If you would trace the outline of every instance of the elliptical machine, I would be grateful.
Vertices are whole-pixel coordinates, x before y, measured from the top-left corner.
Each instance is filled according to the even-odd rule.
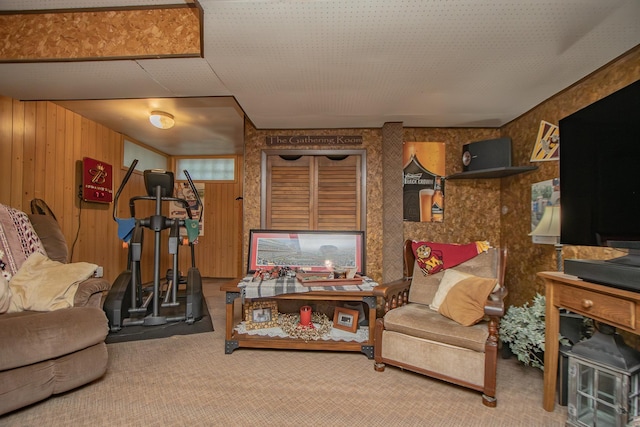
[[[146,190],[148,195],[132,197],[129,202],[131,218],[121,219],[116,217],[118,200],[138,162],[137,158],[131,164],[115,196],[113,207],[113,218],[118,224],[118,236],[128,244],[128,256],[127,269],[116,278],[104,302],[104,307],[109,323],[110,331],[116,332],[127,326],[138,325],[149,326],[162,325],[167,323],[184,321],[189,325],[202,318],[202,281],[200,273],[195,264],[195,252],[194,243],[197,238],[202,212],[198,221],[193,220],[189,202],[184,199],[172,197],[174,186],[174,174],[169,171],[153,169],[143,171]],[[154,261],[153,288],[144,290],[141,279],[140,264],[142,255],[143,233],[146,227],[154,232]],[[168,272],[166,293],[163,301],[160,283],[161,231],[169,229],[168,252],[173,255],[173,267]],[[185,281],[180,275],[178,268],[178,253],[181,242],[180,227],[186,227],[191,254],[191,264]],[[186,209],[187,219],[170,218],[162,215],[162,206],[163,202],[177,202]],[[135,202],[144,200],[155,201],[155,214],[145,218],[135,218]],[[190,176],[185,169],[185,175],[200,207],[202,202]],[[178,288],[181,283],[186,285],[185,295],[178,296]]]

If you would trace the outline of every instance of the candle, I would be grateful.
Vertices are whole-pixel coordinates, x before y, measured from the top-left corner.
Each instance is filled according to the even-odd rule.
[[[310,306],[302,306],[300,309],[300,324],[303,326],[310,326],[312,325],[311,318],[312,310]]]

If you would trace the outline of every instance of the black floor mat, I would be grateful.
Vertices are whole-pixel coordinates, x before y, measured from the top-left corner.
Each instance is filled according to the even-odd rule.
[[[150,339],[163,338],[169,337],[175,335],[184,335],[210,332],[214,330],[211,318],[203,297],[202,305],[203,305],[202,318],[192,324],[188,324],[184,321],[174,322],[170,322],[162,325],[152,326],[143,326],[139,325],[123,327],[119,332],[110,332],[105,340],[107,344]]]

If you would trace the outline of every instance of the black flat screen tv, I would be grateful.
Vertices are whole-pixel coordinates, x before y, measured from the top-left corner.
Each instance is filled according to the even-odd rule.
[[[559,121],[560,146],[561,224],[560,242],[564,244],[588,246],[605,246],[630,249],[630,255],[640,254],[640,80],[564,118]],[[631,256],[618,261],[627,264],[640,265],[640,257]]]

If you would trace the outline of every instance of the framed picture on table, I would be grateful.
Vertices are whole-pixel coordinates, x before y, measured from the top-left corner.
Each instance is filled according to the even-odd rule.
[[[274,300],[259,300],[245,303],[245,326],[247,330],[254,329],[277,327],[278,325],[278,311],[277,302]]]
[[[358,326],[358,319],[359,313],[357,310],[349,309],[341,307],[336,307],[334,314],[333,327],[339,329],[354,333],[355,333]]]

